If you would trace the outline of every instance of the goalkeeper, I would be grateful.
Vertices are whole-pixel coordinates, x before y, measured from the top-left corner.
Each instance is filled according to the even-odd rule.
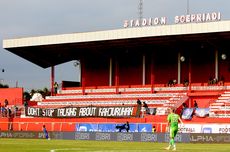
[[[180,121],[183,125],[183,123],[178,114],[175,113],[175,109],[170,109],[170,113],[167,118],[168,123],[168,127],[170,127],[170,139],[169,146],[164,149],[168,150],[172,147],[173,149],[171,150],[175,151],[176,149],[176,147],[174,139],[178,131],[178,121]]]

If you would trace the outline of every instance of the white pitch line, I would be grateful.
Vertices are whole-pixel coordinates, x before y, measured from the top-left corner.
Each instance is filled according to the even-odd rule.
[[[66,151],[78,150],[81,151],[87,151],[89,150],[85,150],[77,148],[67,148],[63,149],[51,149],[50,152]],[[117,152],[118,150],[92,150],[92,152]],[[139,151],[137,152],[144,151],[150,151],[148,150],[143,150],[139,149],[141,150],[134,149],[132,150],[120,150],[118,151],[120,152],[125,151],[123,152],[132,151]],[[150,150],[153,151],[159,151],[157,150]]]

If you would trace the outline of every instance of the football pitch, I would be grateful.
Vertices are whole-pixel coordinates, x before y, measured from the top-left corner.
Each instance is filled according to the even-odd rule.
[[[90,141],[68,140],[55,140],[33,139],[6,139],[0,138],[0,151],[3,152],[161,152],[168,151],[163,149],[165,147],[169,145],[166,143],[138,142],[122,142],[100,141]],[[230,144],[205,144],[177,143],[177,151],[180,152],[230,152]]]

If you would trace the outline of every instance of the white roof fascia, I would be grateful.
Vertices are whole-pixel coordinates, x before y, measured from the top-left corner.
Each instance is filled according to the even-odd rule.
[[[80,33],[65,34],[44,36],[32,37],[13,39],[9,39],[3,40],[3,48],[29,47],[30,46],[52,45],[57,44],[73,43],[90,42],[96,41],[113,40],[126,39],[146,37],[154,37],[163,36],[178,35],[197,34],[201,33],[228,32],[230,31],[230,21],[219,21],[217,22],[195,23],[183,24],[165,25],[157,26],[153,26],[133,28],[128,28],[111,30],[103,31],[90,32]]]

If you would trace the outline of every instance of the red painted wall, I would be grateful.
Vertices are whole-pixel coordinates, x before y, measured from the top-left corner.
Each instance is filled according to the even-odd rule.
[[[83,72],[85,79],[85,86],[108,86],[109,84],[109,58],[104,57],[97,55],[92,55],[92,56],[85,59],[84,62],[84,74]]]
[[[178,51],[174,49],[170,50],[158,49],[160,50],[153,50],[153,52],[133,51],[121,52],[117,55],[113,55],[113,69],[112,84],[115,85],[115,74],[116,62],[118,63],[119,81],[119,85],[142,85],[142,58],[144,53],[146,57],[146,84],[151,84],[151,68],[153,68],[155,84],[167,84],[170,79],[177,79],[178,75]],[[207,83],[210,77],[214,78],[215,74],[215,51],[212,49],[201,48],[196,50],[182,51],[181,55],[185,56],[185,62],[181,62],[181,84],[186,78],[188,81],[189,69],[189,58],[191,59],[191,63],[192,83]],[[85,61],[84,72],[86,86],[109,86],[109,57],[104,55],[99,54],[95,54],[83,60]],[[219,58],[219,76],[223,75],[225,79],[225,82],[230,82],[230,61],[228,57],[224,61]],[[151,67],[151,62],[153,62],[153,67]]]
[[[219,64],[220,62],[219,67],[219,77],[223,76],[225,81],[226,82],[230,82],[230,56],[228,56],[226,60],[219,60]]]
[[[7,99],[10,105],[22,105],[23,103],[23,88],[0,88],[0,101],[1,105],[5,105],[4,104],[5,99]]]
[[[143,56],[138,54],[126,53],[128,54],[123,54],[123,56],[120,56],[118,60],[119,64],[119,84],[122,85],[138,85],[142,84],[142,60]]]
[[[193,51],[191,57],[192,57],[191,61],[192,67],[192,83],[196,83],[201,82],[207,83],[210,77],[215,77],[215,55],[214,50],[207,50],[199,49],[201,50],[197,50]]]
[[[171,50],[164,50],[159,52],[157,52],[155,57],[154,55],[154,67],[155,79],[155,83],[159,84],[167,84],[170,79],[176,79],[177,81],[177,53],[175,51]]]

